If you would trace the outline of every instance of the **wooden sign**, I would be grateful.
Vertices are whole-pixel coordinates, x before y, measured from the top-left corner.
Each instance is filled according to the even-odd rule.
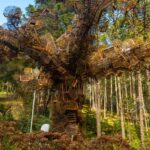
[[[20,81],[23,82],[27,82],[33,80],[33,76],[29,75],[20,75]]]

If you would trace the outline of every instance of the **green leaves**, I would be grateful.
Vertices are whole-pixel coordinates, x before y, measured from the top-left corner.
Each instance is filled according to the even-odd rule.
[[[36,10],[35,6],[31,5],[30,3],[27,8],[26,6],[26,14],[29,16],[36,11]]]
[[[61,11],[65,10],[65,8],[63,4],[64,3],[56,3],[54,7],[55,10],[57,11]]]

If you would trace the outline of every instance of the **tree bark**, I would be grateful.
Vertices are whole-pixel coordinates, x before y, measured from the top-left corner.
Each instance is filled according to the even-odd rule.
[[[133,88],[133,99],[135,114],[134,112],[135,116],[135,121],[136,119],[135,123],[137,123],[138,117],[137,104],[136,92],[135,85],[135,75],[136,74],[132,73],[133,85],[132,84]]]
[[[139,112],[140,126],[140,130],[141,142],[141,146],[142,150],[146,149],[145,148],[144,138],[145,136],[144,128],[144,124],[143,109],[143,95],[142,84],[142,80],[140,71],[138,71],[138,90],[139,98],[138,96],[139,102]]]
[[[128,97],[127,85],[126,80],[126,75],[124,75],[124,91],[125,95],[124,93],[124,98],[126,102],[127,108],[126,107],[127,111],[126,109],[127,114],[129,114],[129,104],[128,100],[129,102]]]
[[[111,108],[111,115],[113,115],[113,96],[112,98],[113,94],[113,79],[111,75],[110,82],[110,96]]]
[[[120,77],[118,77],[118,87],[119,101],[120,110],[121,124],[122,138],[125,139],[125,128],[124,115],[123,102],[121,91],[121,84]]]
[[[96,84],[96,98],[95,96],[96,100],[96,104],[97,102],[96,107],[96,114],[97,128],[97,137],[100,137],[101,135],[101,103],[100,88],[101,86],[99,80]]]
[[[119,115],[119,104],[118,91],[118,86],[116,85],[118,85],[117,81],[117,77],[115,75],[115,89],[116,103],[116,109],[118,117]]]
[[[92,79],[90,77],[90,86],[89,84],[90,88],[90,107],[92,107]]]
[[[146,69],[147,81],[148,93],[149,98],[150,96],[150,71],[148,69],[150,68],[148,67],[147,71]]]
[[[104,93],[104,120],[106,118],[107,112],[107,80],[106,77],[104,83],[105,81],[104,85],[105,83],[104,88],[105,86]]]

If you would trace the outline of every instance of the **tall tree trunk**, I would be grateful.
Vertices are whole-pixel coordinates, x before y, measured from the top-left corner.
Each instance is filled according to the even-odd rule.
[[[128,136],[128,139],[131,140],[131,135],[132,135],[130,127],[130,123],[131,119],[129,106],[129,102],[130,98],[129,100],[128,95],[127,83],[126,80],[127,82],[126,78],[127,78],[126,74],[123,75],[124,88],[123,92],[124,94],[124,98],[126,105],[125,107],[126,111],[127,123],[126,121],[127,127],[127,135],[125,136]]]
[[[150,68],[148,67],[147,71],[146,69],[147,81],[148,93],[149,98],[150,96],[150,71],[148,69]]]
[[[104,93],[104,120],[106,118],[107,112],[107,79],[105,77],[105,83],[104,88],[105,86]]]
[[[93,109],[96,109],[96,91],[95,80],[93,78],[93,85],[92,83],[93,87],[93,98],[92,105]]]
[[[130,97],[133,98],[133,91],[132,86],[133,88],[132,83],[133,85],[132,80],[132,74],[130,74],[130,79],[129,77],[130,81],[129,79],[130,83]]]
[[[117,77],[115,75],[115,90],[116,102],[116,109],[118,117],[119,115],[119,104],[118,99],[119,101],[118,96],[118,88],[117,84],[118,86],[117,81]]]
[[[144,101],[144,99],[142,100],[143,102],[143,112],[144,118],[145,128],[146,134],[148,131],[148,125],[147,114],[146,116],[147,113]]]
[[[33,95],[32,109],[31,120],[30,127],[30,131],[31,133],[33,128],[33,124],[34,112],[35,106],[36,94],[36,90],[34,90]]]
[[[123,103],[121,91],[121,84],[120,77],[118,77],[118,90],[119,98],[119,102],[120,106],[119,104],[120,108],[120,111],[121,123],[122,137],[124,140],[125,138],[125,129],[124,116]]]
[[[111,107],[111,115],[113,115],[113,99],[112,98],[113,88],[112,84],[113,85],[112,81],[112,77],[111,75],[110,82],[110,95]]]
[[[129,106],[128,95],[127,86],[126,79],[126,75],[124,73],[124,99],[126,102],[127,107],[126,108],[126,113],[129,114]]]
[[[133,83],[133,86],[132,84],[133,88],[132,87],[133,91],[133,98],[134,108],[135,114],[134,112],[135,116],[135,121],[136,119],[135,123],[137,123],[138,118],[137,105],[136,91],[135,86],[135,75],[136,74],[132,73],[132,77],[133,81],[132,79]]]
[[[148,124],[146,115],[147,113],[144,100],[144,96],[143,96],[142,100],[143,110],[144,120],[145,126],[145,130],[147,134],[148,131]],[[142,92],[143,94],[143,90],[142,88]]]
[[[144,136],[145,138],[144,128],[144,124],[143,109],[143,96],[142,83],[142,79],[140,71],[138,73],[138,90],[139,98],[138,96],[139,102],[139,113],[140,125],[140,129],[141,143],[141,148],[144,149],[145,149]]]
[[[96,102],[96,114],[97,128],[97,137],[100,137],[101,135],[101,102],[100,89],[100,85],[101,87],[100,82],[97,82],[96,85],[96,98],[95,96]]]
[[[92,79],[90,77],[90,107],[92,107]]]

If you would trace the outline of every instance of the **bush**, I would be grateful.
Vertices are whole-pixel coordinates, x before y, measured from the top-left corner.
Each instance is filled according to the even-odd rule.
[[[96,135],[96,117],[95,112],[94,112],[87,106],[83,106],[82,112],[83,114],[84,123],[83,124],[84,135],[89,138],[97,136]]]
[[[40,131],[40,129],[42,125],[43,124],[48,123],[49,124],[50,123],[50,119],[48,117],[41,115],[37,115],[36,117],[35,115],[33,126],[33,130],[38,131]]]
[[[10,142],[8,138],[8,137],[5,136],[2,141],[2,150],[14,150],[14,147]]]
[[[33,125],[33,130],[36,131],[40,131],[40,129],[42,125],[42,124],[47,123],[51,122],[50,121],[50,119],[49,118],[42,115],[36,115],[38,116],[34,116]],[[25,116],[21,118],[17,123],[17,128],[23,132],[26,133],[24,132],[29,132],[30,128],[30,126],[31,116]]]
[[[5,105],[0,105],[0,120],[3,121],[13,121],[14,120],[10,110],[8,110],[10,109],[4,106]]]
[[[129,141],[130,145],[132,145],[135,149],[140,150],[141,144],[139,137],[139,134],[141,133],[136,132],[140,129],[136,127],[133,123],[127,122],[125,124],[126,129],[127,137]]]
[[[17,129],[25,133],[25,132],[29,132],[30,125],[30,121],[29,116],[24,116],[19,120],[17,122]]]

